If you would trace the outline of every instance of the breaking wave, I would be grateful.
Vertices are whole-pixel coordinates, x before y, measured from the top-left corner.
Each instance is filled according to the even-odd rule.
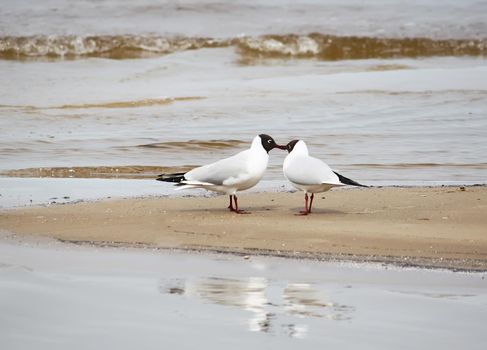
[[[169,38],[157,36],[119,35],[112,36],[108,35],[102,36],[28,36],[16,37],[12,36],[0,37],[0,58],[6,59],[39,58],[66,58],[71,59],[83,57],[100,57],[118,59],[140,58],[166,54],[180,51],[227,46],[229,41],[206,38],[189,38],[179,37]]]
[[[98,103],[76,104],[64,105],[56,107],[50,107],[50,109],[76,109],[99,108],[126,108],[147,107],[170,104],[174,102],[181,101],[187,101],[203,99],[204,97],[191,96],[189,97],[160,98],[156,99],[147,99],[131,101],[122,101],[114,102]]]
[[[31,58],[58,59],[73,59],[87,57],[101,57],[115,59],[141,58],[169,54],[174,52],[207,48],[236,47],[239,54],[246,58],[313,58],[323,60],[416,57],[439,56],[487,56],[487,39],[446,39],[440,40],[425,38],[388,38],[328,35],[316,33],[306,35],[267,35],[256,37],[242,37],[226,39],[129,35],[99,36],[8,36],[0,37],[0,59],[27,59]]]
[[[174,141],[155,143],[140,145],[137,147],[165,149],[168,150],[172,149],[182,151],[180,150],[193,151],[205,150],[220,149],[227,149],[236,148],[248,143],[240,140],[190,140],[188,141]]]
[[[267,57],[307,57],[328,60],[410,57],[435,56],[461,56],[465,55],[476,56],[487,55],[487,40],[438,40],[423,38],[392,38],[358,37],[352,36],[346,37],[318,34],[311,34],[306,36],[289,35],[285,36],[276,36],[270,35],[257,38],[245,38],[240,40],[239,45],[240,50],[245,54]]]
[[[44,109],[94,109],[127,108],[148,107],[164,105],[167,105],[175,102],[199,100],[206,98],[199,96],[187,96],[185,97],[174,97],[160,98],[148,99],[124,101],[92,103],[76,104],[68,104],[57,106],[42,107],[34,106],[4,105],[0,104],[0,108],[20,108],[29,110]]]

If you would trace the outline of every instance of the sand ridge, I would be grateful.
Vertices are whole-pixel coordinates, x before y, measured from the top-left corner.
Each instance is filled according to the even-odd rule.
[[[295,215],[303,204],[303,193],[242,193],[239,197],[241,207],[250,211],[251,215],[238,215],[226,210],[228,198],[224,196],[206,198],[201,197],[124,199],[0,211],[0,228],[18,234],[41,235],[72,242],[102,244],[219,251],[243,254],[265,254],[282,256],[388,262],[411,265],[487,271],[487,186],[465,187],[339,189],[315,196],[314,213],[304,217]]]

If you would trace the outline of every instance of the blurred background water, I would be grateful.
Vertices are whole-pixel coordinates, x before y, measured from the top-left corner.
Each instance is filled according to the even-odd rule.
[[[120,178],[126,172],[150,179],[159,170],[152,167],[187,168],[213,161],[245,149],[256,134],[269,133],[281,144],[300,137],[307,142],[312,154],[349,177],[371,185],[424,185],[485,183],[487,175],[486,147],[487,131],[487,42],[486,1],[424,1],[405,4],[399,0],[366,1],[207,1],[80,1],[53,0],[44,2],[18,1],[0,1],[0,170],[7,176],[57,176],[54,171],[40,174],[39,168],[80,168],[65,177],[100,177],[100,167],[116,167]],[[285,153],[274,150],[265,181],[285,183],[280,169]]]

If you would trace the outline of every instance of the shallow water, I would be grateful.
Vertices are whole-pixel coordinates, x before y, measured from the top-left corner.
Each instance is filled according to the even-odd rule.
[[[474,183],[485,182],[487,167],[484,159],[486,130],[487,67],[483,60],[472,60],[465,66],[467,59],[430,59],[417,62],[400,60],[412,69],[379,71],[366,69],[376,66],[381,62],[357,61],[348,64],[356,71],[348,72],[337,65],[337,73],[328,72],[334,67],[311,61],[288,63],[284,66],[228,67],[229,74],[240,78],[215,77],[215,71],[200,71],[195,75],[162,78],[167,73],[145,75],[144,71],[164,69],[165,61],[181,62],[176,56],[190,54],[185,53],[161,58],[121,62],[108,80],[102,82],[95,75],[77,79],[78,94],[68,97],[62,92],[69,89],[73,80],[65,78],[74,72],[91,70],[90,66],[110,70],[112,62],[98,59],[57,63],[55,68],[51,63],[39,62],[24,63],[0,61],[0,65],[12,65],[6,75],[24,75],[13,80],[31,91],[28,97],[13,89],[2,98],[10,106],[26,105],[31,107],[0,107],[0,120],[3,137],[0,144],[3,169],[64,166],[129,165],[156,165],[167,166],[204,164],[244,149],[256,133],[269,133],[282,143],[295,138],[303,138],[308,142],[312,153],[353,179],[370,184],[402,184],[413,181],[419,185],[435,183]],[[105,101],[137,101],[158,96],[203,96],[203,99],[175,101],[170,104],[139,107],[90,107]],[[234,56],[230,49],[215,56],[215,50],[192,53],[189,58],[195,65],[202,55],[204,60],[214,62],[219,58]],[[271,153],[271,179],[283,179],[279,169],[285,154],[276,150]],[[56,108],[67,104],[80,106],[83,101],[90,104],[89,108]],[[141,66],[130,74],[134,77],[119,85],[134,66]],[[113,84],[118,85],[119,91],[113,91]]]
[[[197,36],[221,38],[245,35],[280,34],[318,32],[339,35],[353,35],[405,37],[460,38],[485,38],[487,27],[484,16],[487,6],[486,1],[468,0],[461,1],[445,0],[439,3],[435,0],[407,3],[397,0],[376,0],[365,2],[358,0],[303,0],[299,1],[285,0],[258,0],[250,3],[246,1],[180,0],[176,2],[169,0],[143,0],[135,2],[126,0],[78,1],[74,3],[64,0],[49,0],[34,4],[27,0],[2,3],[2,20],[0,27],[2,33],[18,36],[42,34],[51,35],[71,34],[75,35],[112,34],[145,34],[149,33],[165,35],[177,34],[193,37]]]
[[[487,284],[483,273],[455,273],[444,271],[387,268],[376,265],[341,264],[259,257],[244,258],[224,255],[202,255],[77,247],[48,241],[16,244],[4,239],[0,244],[0,334],[3,346],[12,349],[48,349],[116,347],[120,349],[130,349],[142,344],[149,349],[172,348],[192,349],[197,347],[218,349],[260,347],[287,349],[299,347],[315,348],[327,346],[370,349],[384,348],[407,349],[458,348],[483,349],[484,326],[487,319]]]
[[[167,196],[175,196],[202,195],[211,196],[216,194],[200,189],[193,191],[175,191],[171,183],[162,185],[158,181],[143,179],[134,180],[128,179],[105,179],[91,178],[87,179],[67,178],[16,178],[0,177],[0,209],[30,206],[71,203],[107,199],[116,199],[132,197]],[[247,192],[256,192],[269,191],[273,192],[293,190],[291,185],[276,181],[263,180]]]
[[[396,1],[327,1],[279,2],[265,0],[250,4],[242,2],[181,1],[177,2],[79,1],[52,0],[35,5],[25,1],[9,2],[0,8],[0,140],[0,170],[47,167],[147,166],[173,167],[204,164],[243,150],[258,133],[268,133],[281,143],[300,137],[307,142],[312,153],[346,176],[363,183],[375,185],[413,185],[486,183],[487,96],[486,25],[482,15],[487,11],[487,1],[425,1],[409,5]],[[285,153],[273,150],[267,180],[284,182],[280,169]]]
[[[156,181],[148,180],[139,180],[135,181],[131,180],[93,179],[61,179],[43,178],[39,179],[33,178],[0,178],[0,208],[10,208],[33,205],[42,205],[60,203],[73,203],[86,200],[92,200],[131,197],[157,195],[166,195],[173,194],[170,190],[159,185]]]

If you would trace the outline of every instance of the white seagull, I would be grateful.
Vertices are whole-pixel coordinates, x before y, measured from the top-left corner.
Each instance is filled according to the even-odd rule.
[[[343,176],[332,170],[327,164],[320,160],[309,155],[308,149],[304,141],[300,140],[292,140],[285,147],[289,153],[286,157],[283,166],[283,171],[285,176],[292,184],[296,188],[305,192],[305,210],[300,212],[303,216],[311,213],[311,209],[314,197],[314,193],[318,193],[327,191],[334,187],[349,185],[364,187],[368,187]],[[308,193],[311,193],[310,202],[308,207]]]
[[[278,145],[271,136],[264,134],[260,134],[254,138],[250,148],[235,155],[210,164],[195,168],[185,173],[160,174],[156,180],[168,182],[175,182],[179,189],[204,188],[204,189],[229,195],[230,199],[230,204],[228,208],[235,213],[246,213],[239,209],[236,195],[237,191],[246,190],[256,185],[262,178],[267,167],[269,158],[268,152],[275,148],[286,150],[286,146]],[[235,204],[235,208],[232,204],[232,196]]]

